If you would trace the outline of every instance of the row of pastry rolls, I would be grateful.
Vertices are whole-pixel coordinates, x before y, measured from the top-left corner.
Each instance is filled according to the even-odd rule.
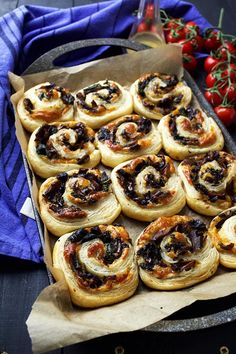
[[[165,155],[145,155],[122,163],[113,169],[110,177],[108,173],[97,168],[86,169],[82,168],[69,171],[47,179],[40,187],[39,198],[41,216],[48,229],[55,235],[60,236],[64,233],[72,231],[79,227],[93,226],[102,222],[112,223],[121,211],[127,216],[137,220],[146,221],[152,221],[161,216],[171,216],[180,212],[187,203],[192,210],[204,215],[215,216],[226,209],[232,207],[236,204],[236,158],[225,152],[210,152],[186,159],[176,168],[171,158]]]
[[[18,103],[17,110],[21,121],[26,130],[32,132],[44,123],[61,122],[72,120],[78,120],[83,122],[93,129],[97,129],[111,121],[126,114],[130,114],[134,111],[152,119],[158,119],[178,108],[187,106],[191,99],[191,89],[173,75],[156,73],[143,76],[132,85],[130,91],[125,88],[118,83],[111,80],[102,80],[92,84],[72,94],[69,90],[48,82],[37,85],[26,91]]]
[[[208,234],[206,224],[199,219],[188,216],[175,215],[171,217],[160,217],[143,230],[136,238],[134,246],[125,227],[118,225],[106,225],[102,224],[95,227],[82,228],[59,238],[54,247],[53,254],[54,266],[62,270],[69,288],[72,300],[75,304],[84,307],[98,307],[116,303],[126,299],[134,294],[138,285],[138,274],[146,286],[158,290],[173,290],[185,288],[207,279],[216,272],[219,262],[219,255]]]

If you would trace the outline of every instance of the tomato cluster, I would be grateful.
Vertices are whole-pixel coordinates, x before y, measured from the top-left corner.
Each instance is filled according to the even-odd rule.
[[[207,90],[206,88],[205,96],[208,101],[213,107],[218,116],[226,126],[230,126],[236,119],[236,113],[235,109],[236,105],[236,44],[234,40],[230,41],[226,40],[225,41],[221,35],[221,41],[211,50],[211,55],[206,58],[204,64],[204,68],[207,73],[206,82]]]

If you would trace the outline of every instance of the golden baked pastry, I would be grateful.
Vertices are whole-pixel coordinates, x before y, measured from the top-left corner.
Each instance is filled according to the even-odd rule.
[[[89,228],[83,228],[60,237],[55,244],[53,252],[53,259],[54,267],[61,269],[65,276],[73,303],[80,306],[93,308],[113,304],[126,299],[133,295],[138,285],[138,273],[136,264],[134,258],[134,252],[131,241],[127,232],[123,226],[103,225]]]
[[[217,249],[220,255],[220,263],[226,267],[236,269],[236,207],[233,207],[224,211],[215,217],[212,221],[209,228],[208,232],[212,239],[213,243]]]
[[[170,113],[176,109],[182,107],[186,107],[190,102],[192,97],[192,93],[191,89],[178,79],[175,75],[171,75],[159,73],[150,73],[144,75],[134,82],[131,87],[130,91],[133,97],[134,105],[134,111],[149,118],[154,119],[160,119],[164,116]]]
[[[197,212],[204,215],[214,216],[226,209],[235,205],[236,185],[236,158],[233,156],[225,152],[219,152],[210,152],[206,154],[193,156],[181,162],[178,168],[179,175],[183,181],[188,205]]]
[[[122,211],[128,216],[135,219],[145,221],[152,221],[161,215],[170,216],[179,212],[184,206],[186,202],[185,194],[181,185],[181,181],[176,172],[173,162],[168,156],[160,155],[146,155],[118,165],[112,172],[111,177],[113,185],[113,189],[121,205]]]
[[[96,129],[118,117],[131,113],[133,109],[133,103],[132,98],[129,92],[124,88],[116,82],[109,80],[102,80],[87,87],[79,91],[76,95],[76,100],[77,112],[76,116],[78,120],[82,121],[92,128]]]
[[[48,178],[62,172],[82,167],[87,168],[95,167],[100,161],[100,152],[96,149],[94,144],[95,134],[93,130],[81,122],[70,121],[70,122],[46,124],[35,130],[32,134],[29,141],[27,155],[32,167],[36,174],[44,178]]]
[[[160,120],[158,127],[161,134],[164,148],[168,155],[177,160],[182,160],[192,155],[213,151],[222,150],[224,145],[224,139],[220,129],[212,118],[207,116],[203,111],[189,107],[185,108],[181,108],[176,110],[169,115]]]
[[[200,282],[208,278],[214,274],[217,269],[219,262],[219,255],[207,233],[206,225],[199,219],[186,216],[175,215],[171,217],[161,217],[149,225],[141,234],[136,241],[135,251],[139,268],[139,273],[142,280],[147,286],[154,289],[167,290],[174,290],[184,288]]]
[[[19,101],[17,107],[17,111],[22,124],[27,131],[32,132],[39,127],[45,123],[51,123],[57,121],[63,122],[73,120],[74,112],[74,96],[66,89],[58,86],[52,83],[47,82],[35,86],[30,89],[24,93],[23,97]]]
[[[110,167],[114,167],[123,162],[141,155],[158,153],[162,147],[160,134],[155,126],[150,119],[147,119],[138,115],[133,114],[124,116],[113,121],[100,129],[96,135],[96,139],[97,145],[101,153],[102,163]]]
[[[48,178],[41,186],[39,192],[39,196],[40,214],[44,223],[50,232],[56,236],[60,236],[68,232],[70,232],[82,227],[94,226],[103,223],[111,224],[120,213],[121,208],[116,198],[111,189],[111,182],[106,172],[94,168],[92,169],[85,169],[73,170],[59,174],[55,177]]]

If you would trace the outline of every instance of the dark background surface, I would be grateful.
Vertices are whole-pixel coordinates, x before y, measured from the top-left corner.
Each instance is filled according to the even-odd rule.
[[[63,353],[68,354],[76,353],[83,354],[116,354],[116,346],[123,346],[125,354],[133,353],[138,354],[149,354],[153,353],[172,354],[227,354],[227,351],[221,353],[220,348],[226,346],[231,354],[236,354],[236,343],[235,338],[236,322],[202,330],[182,333],[150,333],[143,331],[139,331],[128,333],[121,333],[107,336],[51,352],[55,354]],[[10,354],[26,354],[31,353],[31,345],[25,323],[33,304],[41,290],[49,284],[44,265],[36,265],[30,262],[23,261],[8,257],[0,256],[0,353],[4,351]],[[223,25],[224,33],[236,34],[236,0],[195,0],[190,2],[194,3],[205,18],[215,26],[218,22],[219,13],[222,6],[225,10]],[[189,314],[196,317],[220,311],[236,305],[236,296],[232,295],[226,298],[212,301],[206,303],[198,302],[172,316],[175,319],[189,317]],[[97,0],[33,0],[29,2],[22,0],[0,0],[0,16],[23,4],[31,4],[64,8],[95,2]],[[202,89],[203,76],[201,71],[196,79]],[[236,127],[234,126],[231,130],[235,138]]]

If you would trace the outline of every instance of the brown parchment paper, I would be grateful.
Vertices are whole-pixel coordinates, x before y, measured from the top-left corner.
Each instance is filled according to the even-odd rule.
[[[141,284],[133,297],[121,303],[97,309],[88,310],[72,306],[63,274],[60,270],[53,268],[52,261],[52,249],[56,238],[48,234],[44,227],[45,242],[44,251],[44,260],[51,273],[61,280],[43,290],[34,304],[30,315],[27,321],[27,325],[32,342],[34,353],[40,353],[116,332],[137,330],[159,321],[182,308],[191,304],[197,300],[208,300],[226,296],[236,291],[236,272],[224,270],[220,268],[212,278],[202,283],[181,291],[153,291]],[[26,152],[29,135],[22,127],[16,110],[16,106],[25,89],[46,81],[50,81],[73,90],[77,90],[102,79],[111,79],[123,85],[128,86],[144,73],[159,71],[178,75],[179,79],[183,75],[181,47],[174,45],[164,45],[157,48],[135,53],[123,55],[93,62],[70,68],[64,68],[36,74],[20,77],[10,73],[9,77],[12,85],[16,92],[11,98],[15,110],[16,120],[16,133],[23,152]],[[129,219],[121,214],[116,222],[124,223],[134,241],[147,224]],[[41,180],[33,176],[32,192],[34,201],[38,208],[37,200],[38,186]],[[186,207],[180,214],[195,214]],[[197,105],[196,98],[192,104]]]

